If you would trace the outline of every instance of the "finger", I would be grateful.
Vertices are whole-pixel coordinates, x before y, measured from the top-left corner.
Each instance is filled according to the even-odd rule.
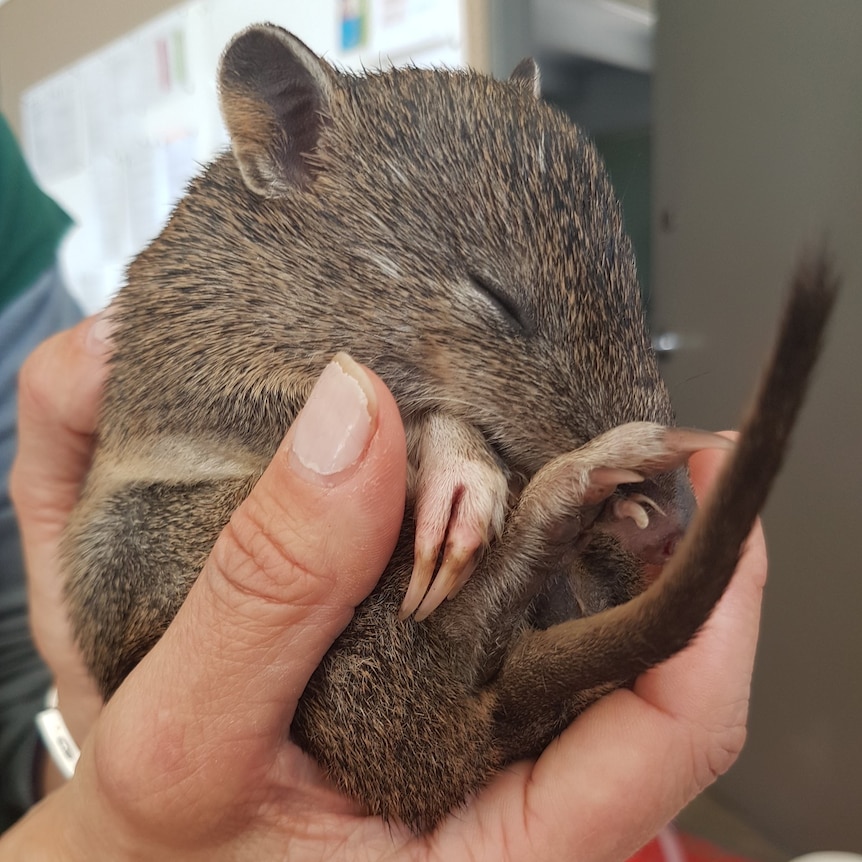
[[[112,785],[138,807],[151,803],[141,798],[140,785],[149,787],[149,799],[164,813],[174,801],[185,809],[204,793],[208,801],[204,819],[219,811],[215,794],[229,807],[249,795],[249,786],[258,785],[252,796],[257,799],[289,726],[297,700],[328,647],[350,620],[354,608],[374,586],[392,554],[403,514],[406,482],[406,442],[397,406],[382,382],[342,355],[327,368],[263,477],[234,515],[171,627],[108,705],[107,721],[113,716],[120,740],[143,734],[151,741],[146,750],[123,748],[130,760],[109,763]]]
[[[55,675],[70,726],[81,740],[94,704],[99,703],[79,656],[72,646],[72,637],[65,610],[62,579],[57,555],[60,539],[89,464],[99,402],[106,373],[110,331],[106,316],[100,314],[50,338],[36,349],[24,363],[19,376],[18,446],[10,477],[10,494],[17,512],[27,570],[31,627],[37,647]],[[74,701],[79,701],[78,692],[86,702],[86,718],[76,722]]]
[[[53,529],[62,528],[73,505],[89,463],[101,392],[107,372],[107,357],[110,351],[110,324],[103,314],[83,321],[71,329],[53,336],[38,347],[22,365],[19,378],[18,425],[18,447],[10,478],[10,492],[17,509],[25,515],[25,526],[41,529],[46,526]]]

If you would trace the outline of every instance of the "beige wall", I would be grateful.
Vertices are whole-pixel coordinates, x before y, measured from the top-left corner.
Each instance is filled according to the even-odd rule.
[[[23,90],[67,65],[175,5],[175,0],[136,0],[132,3],[109,0],[9,0],[0,9],[0,106],[15,130],[20,134],[19,99]]]
[[[178,0],[136,0],[130,3],[123,0],[8,0],[0,9],[0,107],[20,136],[19,98],[25,89],[88,53],[108,43],[163,12],[178,4]],[[467,58],[471,65],[484,69],[489,67],[489,47],[487,37],[488,0],[465,0],[464,9],[467,37]]]
[[[682,422],[723,428],[735,422],[775,326],[787,276],[802,244],[827,237],[845,284],[829,341],[789,459],[764,516],[771,561],[761,642],[755,676],[749,739],[740,761],[715,788],[715,795],[789,853],[836,849],[862,851],[862,571],[858,541],[862,493],[862,346],[862,245],[858,239],[862,213],[861,4],[856,0],[660,0],[654,91],[655,225],[654,274],[657,322],[690,337],[690,346],[668,363],[666,373]]]

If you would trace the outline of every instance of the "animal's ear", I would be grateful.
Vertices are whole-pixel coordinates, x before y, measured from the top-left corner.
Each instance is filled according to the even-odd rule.
[[[541,97],[541,79],[539,67],[535,60],[531,57],[527,57],[520,61],[511,74],[509,78],[510,82],[518,84],[527,92],[537,99]]]
[[[253,191],[265,197],[276,197],[295,187],[306,185],[313,179],[314,167],[308,156],[314,153],[329,110],[334,82],[334,71],[296,37],[274,24],[254,25],[239,33],[227,47],[222,57],[218,76],[221,111],[231,139],[232,149],[246,184]]]

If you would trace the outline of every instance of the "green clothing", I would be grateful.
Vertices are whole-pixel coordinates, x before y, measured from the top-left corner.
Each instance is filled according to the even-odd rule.
[[[63,209],[40,189],[31,174],[6,119],[0,114],[0,310],[33,283],[37,277],[53,265],[60,241],[72,222]]]

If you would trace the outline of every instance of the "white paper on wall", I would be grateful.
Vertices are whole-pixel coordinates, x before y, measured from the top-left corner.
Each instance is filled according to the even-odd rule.
[[[89,312],[104,306],[121,284],[126,263],[158,233],[191,177],[228,142],[218,111],[215,77],[219,57],[230,36],[251,23],[268,19],[291,30],[319,53],[349,69],[374,68],[395,63],[459,65],[464,61],[459,0],[322,0],[301,4],[272,0],[190,0],[24,92],[21,103],[26,154],[41,185],[65,207],[76,223],[60,252],[71,289]]]

